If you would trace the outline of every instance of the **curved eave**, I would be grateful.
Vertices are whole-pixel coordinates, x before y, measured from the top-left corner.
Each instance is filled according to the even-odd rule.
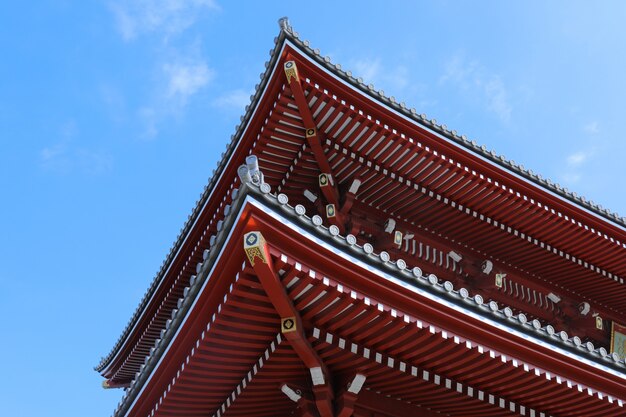
[[[323,67],[330,73],[364,95],[402,117],[444,139],[458,148],[477,156],[498,172],[511,174],[520,186],[533,192],[542,191],[541,199],[559,203],[565,211],[573,211],[591,224],[603,230],[609,229],[624,237],[626,229],[626,219],[599,207],[551,182],[542,178],[506,159],[481,147],[432,120],[428,120],[424,115],[418,115],[415,109],[409,109],[402,103],[398,103],[393,97],[389,97],[362,82],[321,56],[317,51],[310,48],[308,42],[301,40],[285,18],[280,20],[281,29],[264,71],[248,106],[217,167],[165,260],[126,327],[109,353],[100,362],[94,369],[104,374],[117,366],[149,318],[150,312],[160,301],[159,292],[168,286],[170,270],[182,251],[200,217],[213,197],[214,192],[242,139],[256,112],[284,51],[286,45],[290,45],[304,56]]]
[[[301,260],[313,264],[323,265],[319,258],[330,255],[335,261],[325,263],[337,269],[330,276],[341,276],[364,285],[390,308],[402,308],[409,312],[416,308],[423,313],[422,304],[439,313],[427,317],[447,330],[449,324],[457,330],[465,328],[463,337],[478,338],[501,352],[511,350],[536,362],[543,369],[552,371],[619,398],[623,397],[623,382],[626,378],[626,367],[623,360],[615,360],[599,350],[590,351],[584,346],[577,346],[572,340],[546,328],[536,329],[515,317],[507,317],[503,308],[489,308],[473,298],[464,298],[460,292],[412,275],[411,271],[393,260],[387,261],[357,245],[350,244],[345,238],[336,234],[284,202],[279,202],[274,195],[264,193],[253,186],[243,186],[233,206],[234,210],[225,220],[226,226],[218,235],[210,256],[202,266],[201,272],[186,293],[161,338],[157,340],[151,354],[146,360],[115,413],[116,417],[125,416],[136,406],[149,409],[153,404],[145,396],[161,395],[159,387],[153,383],[161,378],[168,382],[166,372],[170,366],[175,370],[183,361],[186,350],[180,346],[186,338],[190,348],[204,326],[204,320],[192,330],[188,328],[197,318],[211,316],[197,310],[225,299],[216,287],[225,279],[233,275],[233,271],[224,272],[219,268],[223,253],[233,254],[232,249],[239,247],[247,222],[253,217],[254,226],[264,230],[266,234],[276,233],[275,237],[287,231],[279,242],[291,252],[307,256]],[[201,294],[211,294],[212,302],[197,303]],[[352,276],[368,276],[368,279],[355,280]],[[210,278],[215,270],[220,270],[219,276]],[[220,291],[227,290],[229,282],[225,282]],[[170,360],[169,355],[178,355],[178,360]],[[237,269],[241,266],[230,262],[231,267]],[[311,246],[319,246],[319,250],[311,251]],[[298,237],[293,237],[293,231],[298,232]],[[209,291],[207,285],[213,285]]]
[[[416,109],[407,107],[403,102],[397,102],[395,98],[386,96],[382,90],[378,90],[372,85],[367,85],[360,79],[355,78],[350,72],[342,70],[340,65],[332,63],[330,57],[323,57],[319,51],[311,48],[308,41],[302,40],[285,19],[281,21],[281,35],[284,34],[301,52],[333,74],[367,96],[409,119],[419,125],[444,137],[458,146],[488,161],[499,168],[514,174],[535,185],[551,195],[561,198],[568,203],[618,227],[624,232],[626,228],[626,218],[608,210],[593,202],[568,190],[556,183],[526,169],[496,152],[467,139],[465,135],[459,135],[456,131],[447,129],[446,125],[439,124],[433,119],[429,119],[426,115],[417,113]]]

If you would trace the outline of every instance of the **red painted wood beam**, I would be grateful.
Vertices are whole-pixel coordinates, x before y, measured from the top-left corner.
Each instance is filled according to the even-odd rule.
[[[305,127],[305,137],[307,142],[322,173],[334,178],[332,169],[326,157],[322,144],[325,140],[324,135],[318,131],[317,125],[310,110],[304,91],[301,84],[297,67],[295,61],[287,61],[284,65],[286,77]],[[320,187],[327,201],[339,208],[339,196],[335,184],[329,184],[333,186],[326,187],[324,186]]]
[[[478,340],[482,344],[492,349],[528,362],[541,369],[558,374],[565,378],[575,381],[584,381],[591,388],[622,399],[625,394],[623,383],[618,377],[581,362],[566,359],[548,348],[531,343],[522,338],[512,337],[509,332],[503,329],[487,327],[481,322],[462,313],[446,308],[426,297],[417,297],[414,293],[406,291],[400,286],[392,285],[385,279],[365,269],[357,268],[348,263],[337,253],[318,247],[312,247],[309,241],[293,235],[292,229],[276,220],[261,210],[254,208],[252,216],[256,227],[271,237],[272,241],[280,242],[279,249],[295,259],[306,260],[307,264],[318,266],[317,272],[329,277],[340,276],[344,284],[363,294],[371,294],[402,311],[410,311],[417,317],[428,317],[429,322],[436,326],[447,330],[469,340]]]
[[[352,380],[347,384],[346,388],[342,390],[342,392],[337,395],[337,417],[351,417],[353,414],[355,404],[366,380],[366,376],[362,374],[356,374]]]
[[[313,402],[299,389],[291,386],[287,384],[282,384],[280,389],[288,398],[297,404],[300,411],[300,417],[317,417],[318,415],[315,410]]]
[[[266,241],[260,232],[254,231],[244,234],[244,249],[251,264],[261,284],[272,304],[281,318],[281,331],[301,360],[309,369],[313,383],[313,391],[315,395],[315,403],[321,417],[334,417],[333,404],[333,393],[329,378],[330,374],[326,366],[310,344],[305,335],[301,316],[287,293],[275,270]]]

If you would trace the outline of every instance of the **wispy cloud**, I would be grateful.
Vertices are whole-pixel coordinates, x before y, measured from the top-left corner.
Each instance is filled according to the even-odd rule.
[[[233,110],[238,112],[244,109],[246,105],[248,105],[250,101],[250,93],[245,91],[241,89],[230,91],[218,97],[212,102],[213,106],[226,110]]]
[[[585,151],[578,151],[567,156],[566,160],[568,165],[574,167],[579,166],[585,162],[591,155],[591,152]]]
[[[461,53],[457,53],[446,62],[444,66],[444,71],[439,80],[441,84],[452,84],[474,96],[478,97],[488,111],[492,113],[503,122],[507,122],[511,119],[512,111],[512,106],[509,99],[509,94],[505,84],[501,77],[497,74],[491,72],[476,60],[469,60]]]
[[[173,116],[178,117],[183,115],[189,101],[210,84],[214,77],[214,72],[205,62],[201,61],[172,61],[161,66],[158,77],[159,81],[154,89],[153,95],[147,103],[140,107],[137,113],[143,126],[141,134],[141,139],[152,139],[158,136],[162,124]]]
[[[112,167],[113,161],[110,155],[103,151],[91,149],[83,146],[79,146],[74,143],[74,138],[80,133],[76,124],[72,119],[61,126],[59,130],[60,140],[54,144],[43,148],[39,153],[39,161],[41,168],[46,171],[58,174],[67,174],[78,173],[90,175],[99,175],[108,172]]]
[[[140,104],[131,113],[142,126],[141,137],[145,139],[156,138],[161,127],[173,117],[178,119],[183,115],[190,100],[210,84],[216,73],[208,64],[198,39],[185,33],[203,17],[209,13],[220,9],[215,0],[114,0],[110,5],[118,31],[124,40],[131,41],[142,35],[152,35],[148,40],[159,44],[152,61],[148,62],[147,69],[151,74],[145,78],[150,85],[142,90],[148,91],[145,97],[139,99]],[[103,96],[105,101],[112,101],[117,98],[108,91]]]
[[[189,64],[175,63],[168,63],[163,66],[163,71],[167,77],[168,81],[167,86],[166,97],[184,102],[190,97],[195,94],[208,84],[214,78],[214,72],[203,62]]]
[[[600,133],[599,123],[596,121],[591,121],[583,126],[583,130],[586,134],[591,135],[596,135]]]
[[[579,182],[584,178],[584,170],[585,166],[595,154],[595,149],[591,148],[578,150],[569,154],[565,159],[565,165],[562,176],[564,182],[571,184]]]
[[[410,83],[410,73],[407,67],[403,65],[398,65],[393,67],[389,67],[382,64],[379,58],[373,59],[360,59],[349,62],[349,66],[356,77],[361,77],[366,84],[374,84],[376,88],[390,90],[385,93],[392,94],[400,94]]]
[[[117,28],[124,40],[130,41],[143,34],[154,32],[161,32],[167,37],[183,32],[195,23],[199,16],[208,11],[220,9],[215,0],[131,0],[129,1],[115,1],[109,5],[115,16]]]

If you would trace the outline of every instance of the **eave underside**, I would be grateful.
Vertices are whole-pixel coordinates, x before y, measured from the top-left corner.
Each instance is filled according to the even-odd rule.
[[[323,150],[339,185],[346,188],[354,178],[361,178],[363,183],[353,210],[366,222],[369,217],[381,222],[381,216],[392,216],[404,222],[407,228],[448,243],[437,249],[442,255],[453,245],[496,260],[517,273],[576,299],[588,301],[599,307],[603,315],[626,321],[626,290],[623,284],[626,268],[623,243],[607,229],[588,227],[575,210],[566,210],[543,195],[544,206],[539,207],[534,199],[541,193],[534,189],[510,188],[510,178],[498,170],[486,172],[472,160],[472,156],[458,150],[453,152],[430,132],[400,117],[395,117],[316,68],[314,64],[289,46],[275,65],[280,69],[289,52],[301,68],[304,91],[318,130],[324,134]],[[258,155],[267,182],[275,189],[288,195],[292,202],[312,206],[301,194],[304,187],[315,190],[320,172],[318,161],[306,142],[302,117],[281,71],[276,71],[265,92],[263,107],[258,109],[241,142],[251,145],[252,152]],[[203,250],[217,231],[237,179],[231,176],[222,180],[223,195],[216,197],[217,203],[201,216],[186,250],[181,252],[161,284],[163,296],[146,309],[141,326],[122,343],[115,356],[103,369],[104,375],[112,381],[127,384],[139,369],[161,331],[203,255]],[[420,242],[415,239],[393,255],[424,261],[424,255],[417,255]],[[529,298],[545,300],[548,291],[531,293],[528,287]],[[236,151],[240,160],[249,152],[242,147]],[[367,235],[359,238],[361,243],[367,240]]]
[[[378,299],[375,294],[364,294],[352,288],[339,277],[327,276],[306,266],[307,259],[293,258],[276,243],[271,248],[271,260],[289,299],[302,319],[307,340],[328,368],[334,384],[340,386],[357,372],[368,376],[361,394],[355,403],[353,416],[372,417],[426,415],[473,416],[500,416],[519,415],[616,416],[622,413],[621,403],[615,398],[475,342],[455,335],[430,323],[432,318],[410,315]],[[286,384],[306,394],[311,388],[311,376],[291,344],[280,332],[280,317],[276,314],[275,301],[267,292],[252,266],[245,264],[233,277],[221,276],[228,288],[215,312],[197,335],[185,348],[188,355],[179,356],[178,368],[148,382],[150,397],[140,398],[127,416],[278,416],[299,415],[300,407],[281,392],[280,387]]]

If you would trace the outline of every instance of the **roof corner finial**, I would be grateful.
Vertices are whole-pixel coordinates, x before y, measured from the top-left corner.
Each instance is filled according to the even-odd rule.
[[[281,17],[278,21],[279,26],[281,30],[288,31],[292,30],[291,29],[291,26],[290,26],[288,17],[284,16],[286,17]]]

